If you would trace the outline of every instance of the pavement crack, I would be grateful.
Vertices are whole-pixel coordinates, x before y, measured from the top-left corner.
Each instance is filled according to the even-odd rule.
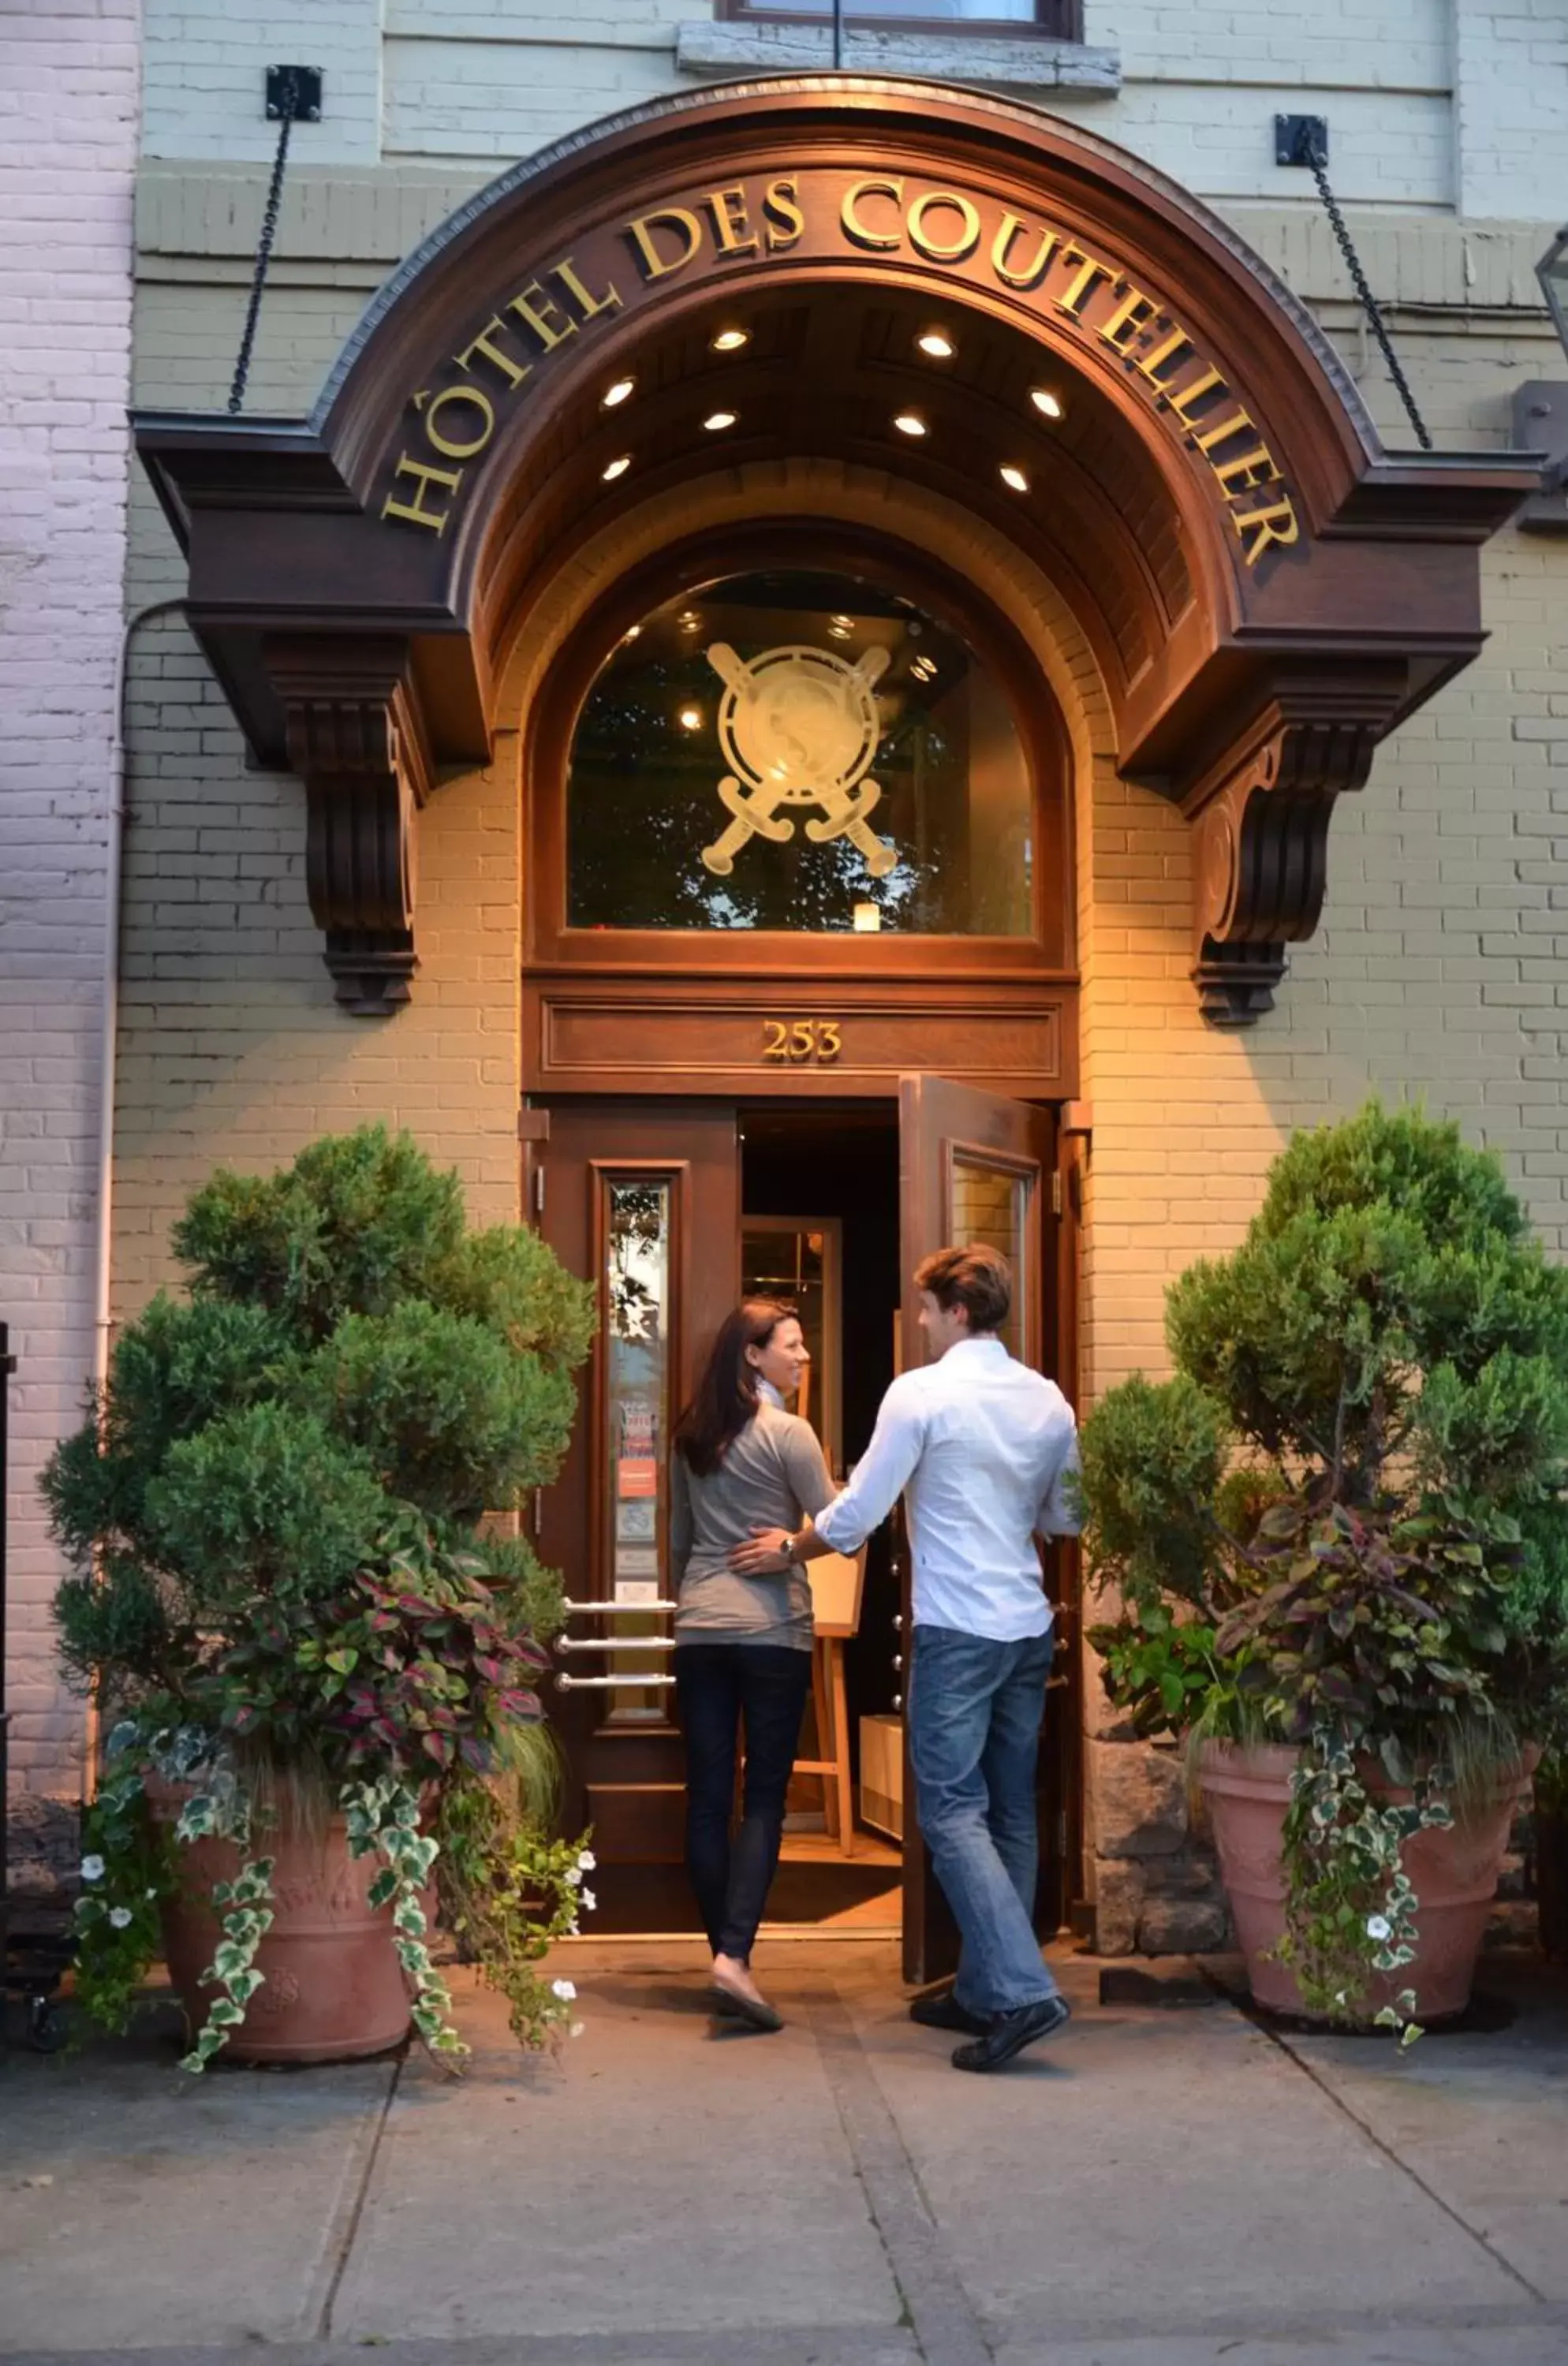
[[[806,2000],[809,2022],[840,2124],[908,2327],[926,2366],[993,2366],[993,2354],[955,2269],[903,2138],[840,1994],[834,1989],[812,1989]]]
[[[1295,2051],[1283,2035],[1256,2015],[1248,2015],[1254,2025],[1399,2172],[1418,2189],[1449,2220],[1474,2242],[1535,2304],[1547,2304],[1550,2295],[1536,2287],[1480,2229],[1475,2226],[1382,2136],[1371,2123],[1356,2111],[1308,2059]]]
[[[361,2170],[333,2263],[326,2290],[314,2328],[314,2338],[324,2342],[333,2334],[333,2315],[341,2285],[359,2231],[389,2115],[399,2090],[406,2054],[396,2060],[375,2121],[368,2145],[365,2147]]]

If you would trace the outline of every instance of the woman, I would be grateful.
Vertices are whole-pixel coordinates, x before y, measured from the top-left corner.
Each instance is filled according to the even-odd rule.
[[[811,1676],[812,1614],[809,1584],[798,1563],[770,1576],[740,1577],[728,1567],[728,1551],[761,1527],[797,1527],[832,1501],[835,1491],[817,1438],[806,1421],[784,1410],[810,1361],[795,1311],[772,1300],[746,1300],[722,1324],[694,1398],[676,1426],[671,1464],[671,1558],[679,1594],[675,1620],[677,1696],[687,1751],[687,1864],[713,1955],[711,1991],[718,2007],[768,2031],[783,2025],[752,1980],[749,1958],[778,1861],[785,1799]],[[746,1757],[742,1820],[732,1848],[729,1836],[739,1729],[744,1719]]]

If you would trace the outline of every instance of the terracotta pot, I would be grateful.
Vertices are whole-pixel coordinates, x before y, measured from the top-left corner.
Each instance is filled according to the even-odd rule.
[[[1552,1958],[1568,1959],[1568,1812],[1538,1805],[1534,1813],[1536,1885],[1539,1903],[1540,1944],[1546,1954]]]
[[[265,1978],[224,2051],[236,2059],[258,2062],[318,2062],[374,2055],[400,2044],[411,2026],[409,1992],[394,1947],[390,1910],[371,1910],[367,1894],[382,1864],[378,1856],[350,1857],[344,1819],[333,1818],[321,1838],[286,1831],[268,1835],[262,1849],[274,1857],[274,1921],[260,1944],[254,1964]],[[208,1902],[213,1883],[234,1878],[243,1859],[231,1842],[204,1838],[180,1852],[186,1890],[164,1912],[165,1955],[170,1977],[194,2030],[200,2025],[216,1992],[200,1982],[220,1936],[220,1919]],[[152,1813],[171,1822],[179,1812],[180,1794],[148,1783]]]
[[[1485,1809],[1451,1828],[1423,1830],[1405,1842],[1403,1861],[1418,1899],[1416,1959],[1399,1973],[1377,1977],[1359,2012],[1366,2021],[1404,1989],[1415,1989],[1417,2019],[1430,2022],[1462,2012],[1469,2001],[1474,1969],[1516,1812],[1529,1792],[1530,1766],[1525,1764],[1498,1780]],[[1241,1750],[1210,1743],[1201,1753],[1200,1780],[1209,1805],[1222,1874],[1256,2001],[1272,2011],[1321,2020],[1306,2006],[1292,1973],[1268,1954],[1284,1933],[1284,1878],[1280,1861],[1282,1828],[1297,1752],[1282,1746]],[[1376,1770],[1368,1769],[1368,1787],[1382,1800],[1408,1799]]]

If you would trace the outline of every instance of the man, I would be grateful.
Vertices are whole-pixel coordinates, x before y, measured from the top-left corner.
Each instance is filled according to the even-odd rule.
[[[750,1576],[776,1572],[831,1550],[853,1554],[904,1493],[914,1569],[909,1727],[919,1822],[964,1943],[952,1991],[916,2000],[910,2015],[924,2024],[970,2033],[952,2058],[963,2070],[991,2071],[1065,2024],[1070,2012],[1042,1957],[1032,1924],[1038,1857],[1034,1770],[1054,1638],[1034,1538],[1077,1532],[1067,1482],[1077,1467],[1075,1417],[1058,1389],[1010,1357],[998,1334],[1011,1308],[1008,1262],[990,1247],[943,1248],[917,1268],[920,1324],[936,1360],[897,1378],[884,1399],[872,1441],[845,1492],[798,1533],[765,1529],[729,1555],[733,1567]]]

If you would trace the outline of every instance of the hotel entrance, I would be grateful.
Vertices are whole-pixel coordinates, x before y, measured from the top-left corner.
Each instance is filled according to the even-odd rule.
[[[1009,1347],[1047,1372],[1060,1370],[1063,1206],[1054,1112],[942,1079],[911,1075],[893,1099],[578,1103],[530,1110],[532,1191],[545,1235],[572,1270],[598,1280],[601,1318],[570,1462],[538,1504],[536,1542],[545,1560],[565,1571],[574,1608],[559,1653],[555,1713],[569,1763],[569,1822],[593,1827],[599,1929],[652,1932],[697,1927],[682,1869],[682,1750],[671,1712],[667,1439],[712,1334],[742,1290],[785,1297],[799,1307],[814,1361],[802,1410],[840,1478],[864,1448],[886,1383],[922,1349],[908,1275],[922,1255],[950,1240],[986,1241],[1007,1254],[1019,1283]],[[785,1925],[853,1933],[902,1930],[910,1977],[934,1977],[950,1964],[953,1935],[913,1826],[901,1715],[909,1612],[905,1540],[896,1521],[871,1540],[863,1572],[818,1594],[821,1667],[802,1750],[820,1771],[796,1776],[771,1917]],[[1041,1768],[1043,1858],[1038,1912],[1043,1933],[1058,1929],[1070,1907],[1075,1709],[1069,1650],[1060,1654]],[[1043,1572],[1066,1642],[1077,1631],[1073,1558],[1055,1548]]]

